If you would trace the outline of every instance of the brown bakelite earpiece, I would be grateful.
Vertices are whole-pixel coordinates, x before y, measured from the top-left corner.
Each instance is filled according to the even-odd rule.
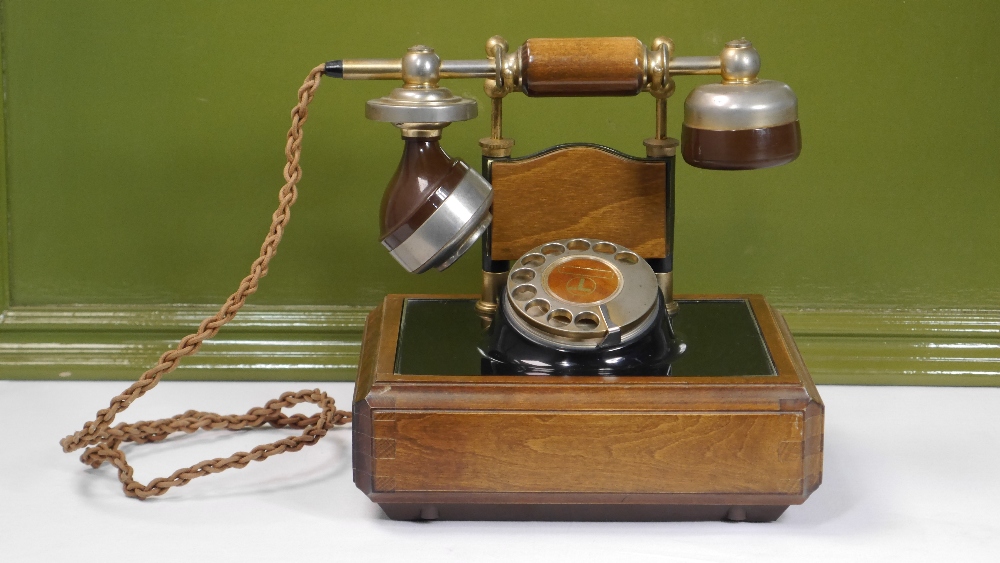
[[[383,195],[380,212],[380,240],[391,250],[402,242],[425,221],[433,211],[441,205],[457,184],[455,171],[460,162],[452,159],[441,148],[437,139],[406,138],[400,162]]]
[[[460,160],[449,157],[439,145],[442,129],[450,123],[474,118],[478,113],[475,99],[463,98],[438,85],[440,60],[431,48],[416,46],[410,49],[400,63],[404,85],[384,97],[368,101],[365,114],[369,119],[392,123],[400,128],[405,145],[401,160],[384,193],[380,213],[381,243],[408,272],[420,273],[433,268],[444,270],[473,245],[491,222],[492,187],[483,177]]]
[[[801,138],[797,112],[797,99],[790,87],[780,82],[756,79],[760,64],[759,57],[748,40],[729,42],[721,54],[723,83],[700,86],[694,89],[685,101],[685,114],[682,132],[681,150],[684,160],[694,166],[702,168],[735,170],[764,168],[788,163],[797,158],[801,150]]]
[[[437,139],[417,138],[404,138],[405,145],[401,160],[383,195],[380,213],[381,242],[407,271],[419,273],[432,268],[445,269],[474,243],[489,224],[492,217],[489,211],[492,200],[491,186],[483,177],[468,167],[463,161],[449,157],[440,146]]]

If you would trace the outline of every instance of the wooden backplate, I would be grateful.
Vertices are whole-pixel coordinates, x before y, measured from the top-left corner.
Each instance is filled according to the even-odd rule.
[[[629,248],[645,258],[664,258],[667,254],[666,230],[668,165],[665,160],[637,159],[594,145],[567,145],[526,158],[492,161],[491,178],[494,190],[491,256],[495,260],[514,260],[536,246],[553,240],[583,236],[611,241]]]
[[[802,503],[822,481],[824,407],[783,320],[758,296],[680,296],[689,299],[743,298],[750,302],[778,374],[774,376],[697,377],[415,376],[395,373],[395,354],[404,299],[412,297],[460,297],[391,295],[368,317],[354,404],[354,483],[394,519],[609,519],[630,520],[721,519],[774,520],[788,505]]]

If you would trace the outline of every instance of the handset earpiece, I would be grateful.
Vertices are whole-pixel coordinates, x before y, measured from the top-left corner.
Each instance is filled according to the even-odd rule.
[[[797,112],[797,97],[787,84],[770,80],[759,80],[760,57],[749,41],[742,39],[727,43],[720,57],[722,82],[695,87],[685,101],[681,144],[683,157],[687,163],[700,168],[738,170],[765,168],[785,164],[797,158],[801,150],[801,138]]]
[[[376,121],[390,122],[400,128],[404,142],[404,150],[399,164],[383,195],[380,213],[381,243],[408,272],[421,273],[433,268],[443,271],[472,246],[491,222],[492,186],[482,176],[459,159],[450,158],[439,145],[442,129],[452,122],[471,119],[477,116],[476,100],[456,96],[449,90],[438,85],[441,60],[432,49],[422,46],[410,47],[402,62],[403,87],[394,89],[388,96],[368,101],[365,116]]]

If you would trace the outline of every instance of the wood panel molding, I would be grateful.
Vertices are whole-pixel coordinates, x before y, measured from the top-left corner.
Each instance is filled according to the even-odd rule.
[[[817,384],[935,385],[1000,386],[1000,309],[910,309],[779,306]],[[66,306],[12,307],[0,313],[0,379],[98,379],[133,380],[164,351],[218,308],[212,305],[72,305]],[[223,332],[168,377],[176,379],[349,381],[355,378],[364,322],[371,306],[247,306]]]

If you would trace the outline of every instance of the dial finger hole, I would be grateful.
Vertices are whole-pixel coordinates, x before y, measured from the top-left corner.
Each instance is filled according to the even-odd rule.
[[[525,312],[530,316],[535,317],[539,317],[548,312],[550,307],[548,302],[542,299],[535,299],[525,304]]]
[[[626,264],[633,265],[639,262],[639,257],[635,254],[631,252],[618,252],[614,257],[616,261]]]
[[[514,299],[518,301],[526,301],[535,297],[537,289],[530,285],[523,285],[514,289],[511,294]]]
[[[528,268],[522,268],[514,271],[511,275],[511,280],[517,283],[524,283],[532,281],[535,277],[535,272]]]
[[[574,320],[574,324],[579,328],[586,330],[595,330],[599,325],[599,318],[594,313],[588,312],[584,312],[579,314],[578,314]]]
[[[549,314],[548,319],[548,323],[553,326],[560,327],[566,326],[572,322],[572,314],[568,311],[564,309],[558,309]]]
[[[588,241],[580,239],[576,239],[568,242],[566,246],[569,250],[580,251],[585,251],[590,248],[590,244]]]
[[[525,266],[534,267],[540,266],[545,260],[545,256],[538,254],[530,254],[521,259],[521,264]]]
[[[612,254],[617,252],[617,247],[611,243],[605,242],[600,242],[592,246],[593,250],[600,253],[608,254]]]
[[[541,248],[541,253],[545,255],[560,255],[566,251],[566,247],[561,244],[555,243],[547,244]]]

